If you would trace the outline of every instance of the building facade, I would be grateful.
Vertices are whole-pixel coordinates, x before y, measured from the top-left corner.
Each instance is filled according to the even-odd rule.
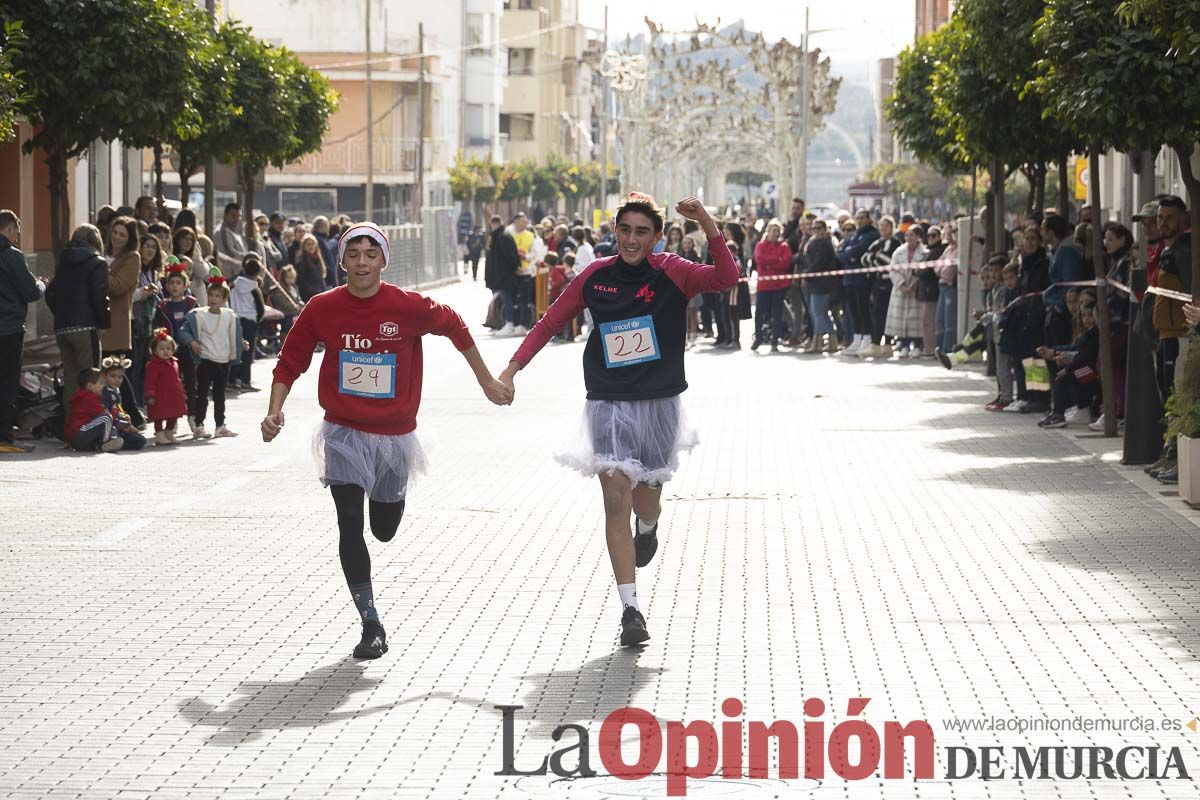
[[[327,77],[341,97],[321,150],[296,163],[265,171],[265,190],[254,195],[257,208],[305,217],[345,213],[357,218],[365,215],[368,161],[373,182],[372,207],[374,219],[386,224],[408,221],[413,209],[420,147],[424,207],[451,204],[448,171],[458,151],[502,161],[506,154],[498,122],[503,81],[503,51],[498,39],[501,0],[455,0],[432,4],[408,0],[370,0],[371,57],[369,90],[366,57],[366,4],[321,0],[225,0],[219,13],[247,25],[255,35],[273,45],[285,46]],[[368,160],[367,131],[368,91],[370,98],[373,140]],[[198,205],[200,184],[193,180],[191,205]],[[178,177],[168,172],[168,185],[177,193]]]
[[[500,133],[507,137],[507,157],[511,160],[532,160],[542,164],[553,154],[575,161],[589,161],[596,156],[593,67],[585,55],[588,45],[586,30],[578,21],[578,0],[566,0],[543,4],[533,0],[505,0],[500,23],[500,37],[506,49],[506,80],[500,112]]]

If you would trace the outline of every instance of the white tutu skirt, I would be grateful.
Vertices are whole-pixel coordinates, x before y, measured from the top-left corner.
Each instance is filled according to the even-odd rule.
[[[590,400],[586,402],[580,433],[576,441],[555,457],[557,461],[586,475],[623,473],[635,484],[661,485],[669,480],[677,470],[679,454],[695,447],[700,439],[687,422],[679,395],[667,398],[625,401],[615,400]]]
[[[362,487],[373,501],[388,503],[404,500],[409,481],[427,470],[427,457],[414,431],[400,436],[369,433],[326,421],[315,430],[313,450],[317,466],[317,474],[324,486],[350,484]]]

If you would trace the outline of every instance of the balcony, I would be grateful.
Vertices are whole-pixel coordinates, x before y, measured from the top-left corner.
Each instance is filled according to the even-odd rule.
[[[289,175],[330,175],[365,176],[367,169],[367,152],[365,135],[348,140],[327,144],[319,151],[298,162],[284,166],[283,170],[270,170],[271,173]],[[410,179],[416,168],[417,142],[416,138],[398,138],[376,137],[373,143],[374,156],[373,173],[376,178],[392,176]],[[448,166],[447,158],[448,148],[443,140],[426,138],[424,142],[424,170],[429,171],[445,170]]]

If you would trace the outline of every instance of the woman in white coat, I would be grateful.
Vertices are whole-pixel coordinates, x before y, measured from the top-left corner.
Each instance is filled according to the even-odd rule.
[[[920,306],[915,296],[917,284],[916,264],[924,259],[926,251],[922,241],[921,229],[914,224],[905,232],[905,244],[895,250],[892,256],[889,272],[892,283],[892,290],[885,325],[885,333],[895,339],[895,353],[898,358],[909,358],[921,352],[923,332]]]

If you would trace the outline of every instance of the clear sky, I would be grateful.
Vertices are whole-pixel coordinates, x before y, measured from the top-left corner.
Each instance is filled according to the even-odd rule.
[[[648,3],[643,0],[608,0],[610,39],[648,32],[643,18],[648,15],[669,30],[683,30],[694,26],[696,18],[713,24],[719,16],[722,25],[743,18],[748,29],[763,32],[769,40],[784,38],[798,44],[803,29],[805,4],[810,7],[810,29],[841,29],[813,35],[810,43],[830,55],[850,61],[869,61],[894,55],[912,40],[914,28],[914,0],[799,0],[752,0],[742,3],[725,0],[673,0],[669,2]],[[580,21],[589,26],[603,27],[605,0],[579,0]]]

